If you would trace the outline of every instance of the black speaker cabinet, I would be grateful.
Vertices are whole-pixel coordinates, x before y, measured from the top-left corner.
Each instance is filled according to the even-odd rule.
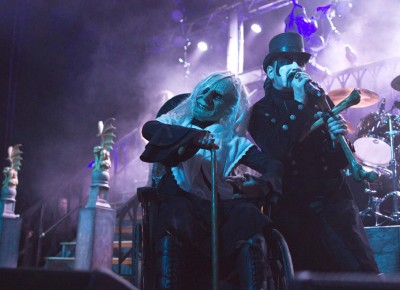
[[[295,274],[295,278],[289,285],[289,290],[373,290],[400,290],[400,276],[396,276],[395,274],[387,275],[379,275],[360,273],[322,273],[300,272]]]
[[[64,271],[56,270],[51,270],[24,268],[18,268],[14,269],[8,268],[0,268],[0,290],[69,290],[138,290],[136,288],[119,276],[110,270],[106,269],[101,269],[93,271],[82,271],[68,270]]]

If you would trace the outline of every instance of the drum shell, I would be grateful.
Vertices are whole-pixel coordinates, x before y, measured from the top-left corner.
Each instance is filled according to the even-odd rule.
[[[357,138],[368,137],[374,137],[376,138],[385,140],[384,135],[382,135],[383,131],[383,126],[384,126],[381,114],[377,113],[370,113],[365,117],[360,120],[360,122],[357,127],[359,131],[358,130]]]
[[[364,170],[368,172],[373,171],[377,173],[378,177],[376,181],[370,183],[365,181],[359,182],[355,180],[351,174],[350,166],[346,168],[343,172],[346,182],[349,186],[352,192],[355,201],[359,209],[362,210],[366,209],[368,207],[369,195],[367,189],[377,191],[373,195],[378,198],[384,197],[387,193],[392,191],[393,186],[391,177],[392,175],[391,171],[387,168],[372,167],[361,164]]]
[[[366,117],[362,118],[357,126],[358,131],[357,138],[369,137],[373,137],[383,141],[390,145],[390,137],[388,133],[389,131],[389,122],[387,114],[383,113],[373,112],[367,115]],[[392,129],[395,131],[400,131],[400,116],[395,115],[392,119]],[[395,145],[399,145],[400,137],[398,133],[394,138],[395,142],[394,141]]]
[[[382,214],[387,216],[391,216],[394,210],[394,202],[393,204],[394,199],[393,195],[389,195],[390,192],[380,200],[379,209],[378,211]],[[398,200],[400,200],[400,197],[398,197]],[[398,206],[398,209],[400,209],[400,206]]]
[[[391,159],[391,151],[389,131],[389,123],[387,114],[373,113],[369,113],[366,117],[362,118],[357,127],[359,131],[358,130],[357,138],[354,142],[355,153],[356,157],[369,166],[388,166]],[[392,121],[392,129],[397,132],[400,129],[399,118],[395,117]],[[398,147],[400,135],[396,135],[394,141],[394,145]]]
[[[388,168],[384,167],[373,167],[365,165],[362,165],[363,169],[368,172],[373,171],[378,175],[378,179],[373,182],[368,182],[364,181],[365,183],[366,188],[376,191],[376,192],[375,196],[380,197],[381,197],[385,196],[388,192],[392,191],[393,186],[392,179],[392,173]]]

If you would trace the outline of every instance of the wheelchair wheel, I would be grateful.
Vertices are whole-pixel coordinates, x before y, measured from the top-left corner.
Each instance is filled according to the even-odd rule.
[[[267,246],[268,251],[267,255],[268,257],[268,261],[271,271],[274,287],[270,287],[270,289],[283,290],[287,290],[289,282],[292,278],[293,280],[294,273],[292,261],[288,246],[283,236],[277,229],[273,229],[272,233],[268,239]]]

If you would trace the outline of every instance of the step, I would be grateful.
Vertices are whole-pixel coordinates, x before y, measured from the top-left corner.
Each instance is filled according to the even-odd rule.
[[[124,248],[128,247],[131,248],[132,246],[132,241],[126,240],[122,241],[121,242],[121,247]],[[61,242],[59,243],[63,246],[71,247],[72,246],[76,246],[76,241],[71,241],[73,242]],[[118,240],[113,242],[113,247],[116,248],[118,248],[119,244]]]
[[[75,255],[75,253],[76,241],[72,241],[70,242],[60,242],[61,247],[62,245],[61,252],[61,256],[64,257],[70,257]]]
[[[74,265],[75,259],[74,257],[46,257],[44,258],[45,262],[45,266],[43,266],[47,269],[61,270],[70,269],[74,269]]]
[[[137,208],[139,209],[136,212],[136,216],[135,216],[137,220],[141,220],[142,218],[142,212],[141,208]],[[131,219],[129,215],[130,214],[125,214],[123,220],[126,221],[124,220],[129,220]],[[117,221],[119,218],[118,216]],[[132,212],[131,213],[132,215]]]
[[[131,248],[132,246],[132,241],[121,241],[121,247],[124,248]],[[118,241],[114,241],[113,243],[113,247],[116,248],[120,247],[119,246],[119,242]]]
[[[75,257],[67,257],[69,258],[61,257],[45,257],[45,263],[44,268],[48,270],[74,270],[75,261]],[[111,270],[117,274],[119,273],[121,277],[127,277],[129,278],[132,274],[132,267],[133,267],[131,258],[127,258],[121,265],[120,269],[120,273],[118,270],[119,266],[118,265],[118,260],[117,258],[113,258],[112,264],[111,266]]]
[[[73,241],[69,242],[60,242],[60,245],[63,246],[76,246],[76,241]]]
[[[133,229],[132,225],[128,225],[130,226],[125,226],[121,228],[121,233],[126,234],[130,234],[132,233],[132,229]],[[119,231],[118,227],[115,227],[115,233],[119,233]]]
[[[132,265],[132,258],[126,258],[122,264],[125,265]],[[119,264],[118,263],[118,258],[114,257],[113,260],[112,264],[115,265]]]
[[[75,257],[45,257],[44,259],[53,261],[68,262],[73,262],[75,261]]]
[[[75,257],[47,257],[43,258],[47,261],[52,262],[59,262],[61,265],[61,263],[65,265],[66,264],[72,263],[72,265],[75,261]],[[132,263],[132,259],[130,258],[126,258],[122,264],[127,265],[131,265]],[[112,263],[113,265],[117,265],[118,263],[118,259],[117,257],[113,257]]]

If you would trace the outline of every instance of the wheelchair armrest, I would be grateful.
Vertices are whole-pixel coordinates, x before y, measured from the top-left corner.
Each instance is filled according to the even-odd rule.
[[[157,189],[154,187],[138,187],[137,190],[137,196],[140,203],[154,202],[157,201],[158,197],[157,196]]]

